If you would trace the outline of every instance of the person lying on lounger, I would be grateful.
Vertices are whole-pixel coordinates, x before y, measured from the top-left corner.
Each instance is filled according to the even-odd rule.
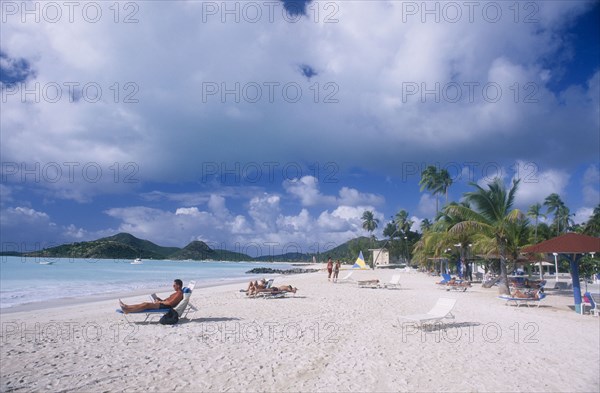
[[[250,281],[250,282],[246,291],[248,293],[250,293],[257,289],[263,289],[266,287],[267,283],[267,282],[263,277],[263,279],[256,281]]]
[[[455,277],[452,277],[446,284],[446,285],[451,286],[469,287],[471,286],[470,282],[466,281],[457,281]]]
[[[246,291],[246,295],[249,296],[253,295],[258,292],[266,289],[267,283],[267,282],[264,278],[258,281],[252,281],[250,282]]]
[[[518,289],[513,292],[511,296],[514,298],[533,299],[539,299],[539,291],[532,291],[522,292]]]
[[[166,299],[161,299],[157,297],[154,302],[148,302],[132,305],[124,304],[119,298],[119,302],[122,310],[125,314],[134,312],[138,312],[147,310],[162,309],[169,309],[175,307],[183,298],[183,290],[182,292],[183,284],[180,279],[175,279],[173,285],[173,289],[176,291]]]
[[[296,293],[297,289],[297,288],[293,287],[290,285],[285,285],[283,286],[267,288],[258,288],[254,289],[251,293],[250,290],[247,294],[250,296],[254,295],[258,293],[272,293],[272,294],[285,292],[289,292]]]

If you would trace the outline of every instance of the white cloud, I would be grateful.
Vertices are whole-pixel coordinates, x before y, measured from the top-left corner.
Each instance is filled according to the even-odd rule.
[[[579,209],[578,209],[573,217],[573,222],[576,224],[582,224],[587,222],[593,214],[593,208],[584,207]]]
[[[428,217],[435,217],[436,211],[436,198],[426,193],[421,195],[418,205],[418,212]]]
[[[338,204],[353,206],[369,204],[367,205],[380,205],[384,203],[385,199],[381,196],[369,193],[362,193],[353,188],[343,187],[339,192],[339,198],[337,201]]]
[[[597,206],[600,202],[600,172],[597,165],[592,165],[587,168],[584,174],[583,181],[583,191],[582,189],[584,203],[593,206]]]
[[[478,13],[473,23],[466,8],[459,23],[421,21],[421,14],[406,18],[405,2],[339,2],[339,23],[323,23],[326,13],[321,10],[319,24],[306,17],[299,23],[287,23],[278,12],[271,22],[266,8],[259,22],[221,22],[220,15],[212,16],[203,24],[202,4],[141,2],[136,24],[113,23],[106,8],[101,23],[22,23],[17,16],[3,24],[2,48],[8,56],[28,58],[37,74],[33,81],[45,85],[73,81],[100,85],[103,96],[97,103],[69,102],[67,87],[62,101],[21,105],[19,94],[3,103],[2,130],[3,154],[7,161],[99,163],[106,175],[99,184],[62,181],[55,188],[58,197],[87,201],[98,193],[136,188],[135,184],[112,180],[111,164],[136,163],[140,182],[196,181],[206,163],[294,162],[329,159],[341,168],[356,166],[379,170],[389,167],[400,156],[409,161],[433,153],[442,161],[459,150],[466,159],[482,160],[492,152],[509,160],[526,152],[547,163],[557,158],[568,164],[568,155],[552,149],[575,150],[588,159],[597,152],[597,75],[590,75],[590,83],[561,97],[547,90],[548,71],[539,64],[564,49],[567,41],[555,39],[565,26],[591,7],[589,2],[539,2],[539,29],[528,23],[513,23],[508,3],[502,3],[504,17],[497,23],[488,22]],[[304,184],[303,206],[331,202],[331,197],[314,193],[309,184]],[[283,85],[296,82],[302,91],[301,101],[291,104],[282,93]],[[239,83],[238,104],[234,95],[205,95],[207,85],[232,89]],[[489,82],[502,87],[502,95],[498,102],[491,102],[482,89]],[[298,63],[308,63],[320,71],[309,83],[298,71]],[[459,83],[462,98],[458,103],[449,102],[447,84]],[[537,105],[525,105],[526,83],[535,83]],[[261,86],[262,99],[255,103],[249,102],[250,86]],[[433,89],[440,83],[439,103],[432,94],[421,99],[423,88]],[[271,103],[264,83],[278,83]],[[420,93],[406,97],[406,83],[417,85]],[[377,152],[365,153],[366,146],[373,146],[373,135],[377,135]],[[122,102],[136,88],[137,103]],[[146,67],[156,62],[157,52],[163,60],[158,67]],[[563,132],[567,128],[580,137],[571,138]],[[329,104],[323,101],[330,95],[339,102]],[[532,151],[528,148],[533,140],[541,147]],[[475,87],[472,103],[467,83]],[[242,148],[222,150],[233,142]],[[520,136],[517,147],[509,136]],[[275,149],[271,146],[293,146],[293,149]],[[115,82],[120,94],[115,103]],[[517,84],[519,96],[510,88]],[[231,61],[230,53],[236,53],[236,61]],[[43,139],[44,143],[24,143]]]
[[[548,88],[561,83],[561,70],[567,63],[560,56],[571,49],[563,31],[594,3],[566,1],[536,2],[538,23],[514,23],[511,2],[499,2],[505,16],[495,24],[483,19],[480,6],[472,23],[465,8],[458,23],[422,21],[420,12],[403,21],[406,2],[337,2],[339,23],[323,23],[328,10],[320,9],[318,24],[308,17],[297,23],[287,23],[279,12],[271,22],[266,8],[259,23],[221,21],[219,13],[203,22],[203,2],[139,2],[138,24],[113,23],[113,11],[105,7],[101,23],[22,23],[18,14],[2,25],[2,51],[12,58],[26,58],[36,72],[29,82],[43,87],[58,83],[65,98],[54,104],[43,98],[23,106],[20,92],[3,101],[0,121],[3,162],[40,165],[40,181],[23,180],[21,170],[1,184],[3,220],[30,219],[51,224],[49,217],[4,209],[7,202],[25,206],[19,196],[36,193],[86,204],[107,193],[126,196],[120,206],[106,211],[118,221],[119,229],[171,245],[198,238],[234,241],[321,241],[328,236],[337,241],[363,232],[359,220],[363,208],[382,209],[385,197],[347,186],[332,194],[326,181],[359,170],[383,175],[394,174],[401,161],[477,162],[502,161],[499,166],[525,157],[539,168],[531,182],[522,179],[517,202],[523,205],[540,202],[552,191],[564,195],[571,167],[596,161],[600,142],[599,90],[600,72],[581,76],[589,81],[557,92]],[[417,207],[418,215],[434,217],[436,199],[423,193]],[[99,102],[89,103],[81,95],[85,83],[99,84],[103,93]],[[583,184],[584,202],[591,205],[599,199],[597,181]],[[297,84],[303,92],[300,101],[291,104],[282,93],[285,84]],[[206,95],[206,87],[234,89],[239,82],[238,103],[233,94]],[[308,63],[320,72],[309,81],[297,71],[299,63]],[[319,171],[294,174],[294,164],[320,162]],[[55,183],[44,169],[56,163],[64,170]],[[503,94],[493,103],[484,85],[500,86]],[[70,102],[65,82],[78,82],[76,102]],[[94,234],[73,227],[64,233],[77,238]],[[262,91],[262,98],[254,104],[247,99],[257,85]],[[262,167],[262,181],[253,182],[249,168]],[[453,86],[459,88],[459,102],[450,102]],[[263,164],[273,165],[279,175],[271,177]],[[64,162],[77,164],[72,178]],[[205,175],[217,168],[215,185]],[[265,83],[275,82],[273,101]],[[99,179],[90,178],[95,167],[102,169]],[[295,179],[284,182],[282,195],[276,195],[282,179]],[[168,192],[181,184],[186,192]],[[247,211],[234,204],[245,200]],[[2,58],[3,64],[13,68],[11,60]],[[419,91],[407,95],[407,85]],[[424,89],[440,92],[423,96]],[[124,102],[128,95],[139,102]],[[546,59],[555,59],[551,70]],[[90,173],[81,170],[90,163]],[[26,233],[26,226],[14,228]]]
[[[286,191],[301,201],[302,206],[331,205],[345,205],[349,206],[372,205],[381,205],[386,200],[381,196],[370,193],[362,193],[354,188],[342,187],[339,191],[339,197],[322,194],[319,188],[319,182],[317,178],[313,176],[305,176],[299,179],[284,180],[283,186]]]
[[[305,176],[299,179],[284,180],[283,186],[286,191],[297,198],[301,201],[302,206],[326,205],[335,204],[335,197],[323,195],[319,190],[318,185],[318,179],[312,176]]]
[[[563,170],[551,169],[544,171],[540,171],[538,167],[530,163],[517,162],[516,165],[523,169],[520,174],[521,181],[516,195],[516,204],[526,209],[533,204],[538,203],[542,203],[547,196],[553,193],[560,195],[563,199],[566,194],[566,188],[570,179],[570,174]],[[516,174],[515,178],[520,175]]]

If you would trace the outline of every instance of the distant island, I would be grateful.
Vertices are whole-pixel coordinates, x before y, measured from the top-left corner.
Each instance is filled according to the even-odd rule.
[[[347,263],[354,262],[360,250],[365,252],[370,248],[382,246],[383,242],[374,241],[366,237],[359,237],[348,241],[332,249],[319,253],[288,253],[277,255],[267,255],[252,257],[247,254],[220,249],[213,249],[204,242],[195,240],[182,248],[160,246],[150,241],[138,238],[128,233],[120,233],[115,235],[91,241],[77,242],[43,249],[39,251],[21,253],[12,251],[0,253],[0,255],[34,257],[57,258],[128,259],[140,258],[145,259],[155,259],[209,261],[245,261],[268,262],[312,262],[314,256],[318,262],[324,262],[330,255],[334,260],[339,259]]]

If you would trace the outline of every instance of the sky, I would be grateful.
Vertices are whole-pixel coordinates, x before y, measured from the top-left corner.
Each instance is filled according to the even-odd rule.
[[[293,252],[322,253],[353,238],[368,235],[362,228],[362,212],[371,210],[380,223],[374,234],[380,239],[386,223],[401,209],[407,209],[417,231],[421,220],[435,216],[435,197],[419,188],[420,172],[429,164],[449,170],[453,180],[447,199],[458,202],[463,194],[500,176],[508,186],[513,179],[521,179],[515,207],[523,210],[557,192],[574,214],[575,223],[585,222],[600,202],[600,1],[441,2],[433,1],[276,1],[203,1],[43,2],[1,1],[0,32],[1,134],[0,235],[3,251],[33,251],[53,245],[91,240],[125,231],[161,245],[182,247],[194,240],[255,256]]]

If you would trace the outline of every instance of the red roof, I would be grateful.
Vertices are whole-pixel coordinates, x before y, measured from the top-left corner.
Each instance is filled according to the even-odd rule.
[[[574,233],[569,233],[544,241],[535,245],[524,248],[521,252],[528,253],[552,253],[577,254],[595,252],[600,252],[600,238]]]

